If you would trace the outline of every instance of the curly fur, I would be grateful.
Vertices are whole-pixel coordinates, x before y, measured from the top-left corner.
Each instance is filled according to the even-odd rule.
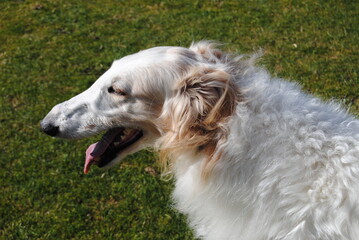
[[[198,237],[209,240],[231,239],[260,240],[359,240],[359,121],[334,102],[325,103],[318,99],[301,91],[297,84],[271,77],[268,72],[254,65],[254,59],[222,52],[213,43],[204,41],[193,44],[190,48],[168,47],[150,49],[119,60],[89,90],[70,100],[55,107],[44,120],[42,126],[51,123],[60,127],[59,137],[74,138],[89,136],[106,129],[118,126],[142,129],[147,134],[141,143],[118,158],[117,163],[126,155],[150,145],[162,153],[163,164],[173,173],[176,181],[173,196],[176,208],[187,215],[189,223]],[[126,87],[132,98],[111,100],[103,91],[111,85]]]

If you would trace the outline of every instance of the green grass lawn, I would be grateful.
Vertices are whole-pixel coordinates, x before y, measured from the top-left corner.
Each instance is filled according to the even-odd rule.
[[[149,47],[160,45],[175,45],[188,46],[193,41],[205,39],[217,40],[224,43],[227,50],[248,53],[262,48],[266,53],[260,63],[275,75],[299,82],[306,91],[326,99],[336,99],[342,102],[355,114],[359,113],[358,47],[359,43],[359,4],[355,1],[344,0],[334,1],[263,1],[178,1],[166,0],[162,1],[58,0],[0,0],[0,149],[0,239],[186,239],[194,239],[191,230],[186,227],[186,218],[171,208],[170,194],[173,182],[162,181],[154,153],[143,151],[129,157],[119,166],[106,171],[95,168],[87,175],[82,174],[85,148],[99,137],[77,141],[54,140],[39,131],[39,122],[53,106],[83,91],[107,69],[113,60]]]

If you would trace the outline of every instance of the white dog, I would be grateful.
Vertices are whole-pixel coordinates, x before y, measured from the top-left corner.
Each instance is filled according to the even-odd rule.
[[[167,172],[172,172],[176,180],[173,196],[177,208],[188,216],[189,223],[199,238],[217,240],[228,239],[261,240],[359,240],[359,121],[336,104],[323,102],[302,92],[296,84],[272,77],[264,70],[253,65],[254,59],[223,53],[212,43],[202,41],[188,48],[176,47],[156,47],[123,58],[114,62],[110,69],[87,90],[75,97],[54,107],[41,123],[42,130],[52,136],[71,139],[83,138],[106,131],[102,139],[87,149],[84,173],[88,172],[91,165],[110,166],[120,162],[125,156],[146,147],[152,147],[159,150],[162,164]]]

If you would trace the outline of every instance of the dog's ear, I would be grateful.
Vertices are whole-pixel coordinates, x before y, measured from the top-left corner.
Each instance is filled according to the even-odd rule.
[[[236,99],[236,95],[234,87],[231,83],[231,75],[223,71],[207,69],[197,69],[177,84],[175,91],[175,96],[171,99],[172,107],[172,130],[177,130],[180,138],[182,138],[190,132],[201,135],[214,130],[219,127],[220,121],[231,115],[234,110]]]
[[[223,136],[224,122],[234,113],[238,100],[238,92],[234,83],[231,75],[221,70],[216,70],[205,68],[195,69],[195,70],[178,82],[174,90],[173,97],[166,102],[163,109],[162,120],[162,124],[165,128],[163,137],[161,142],[161,148],[169,151],[191,149],[205,150],[212,155],[216,144]]]

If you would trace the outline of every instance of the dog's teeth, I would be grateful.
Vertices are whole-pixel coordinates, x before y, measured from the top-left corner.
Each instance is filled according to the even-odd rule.
[[[128,135],[131,131],[130,129],[125,129],[124,131],[124,135]]]

